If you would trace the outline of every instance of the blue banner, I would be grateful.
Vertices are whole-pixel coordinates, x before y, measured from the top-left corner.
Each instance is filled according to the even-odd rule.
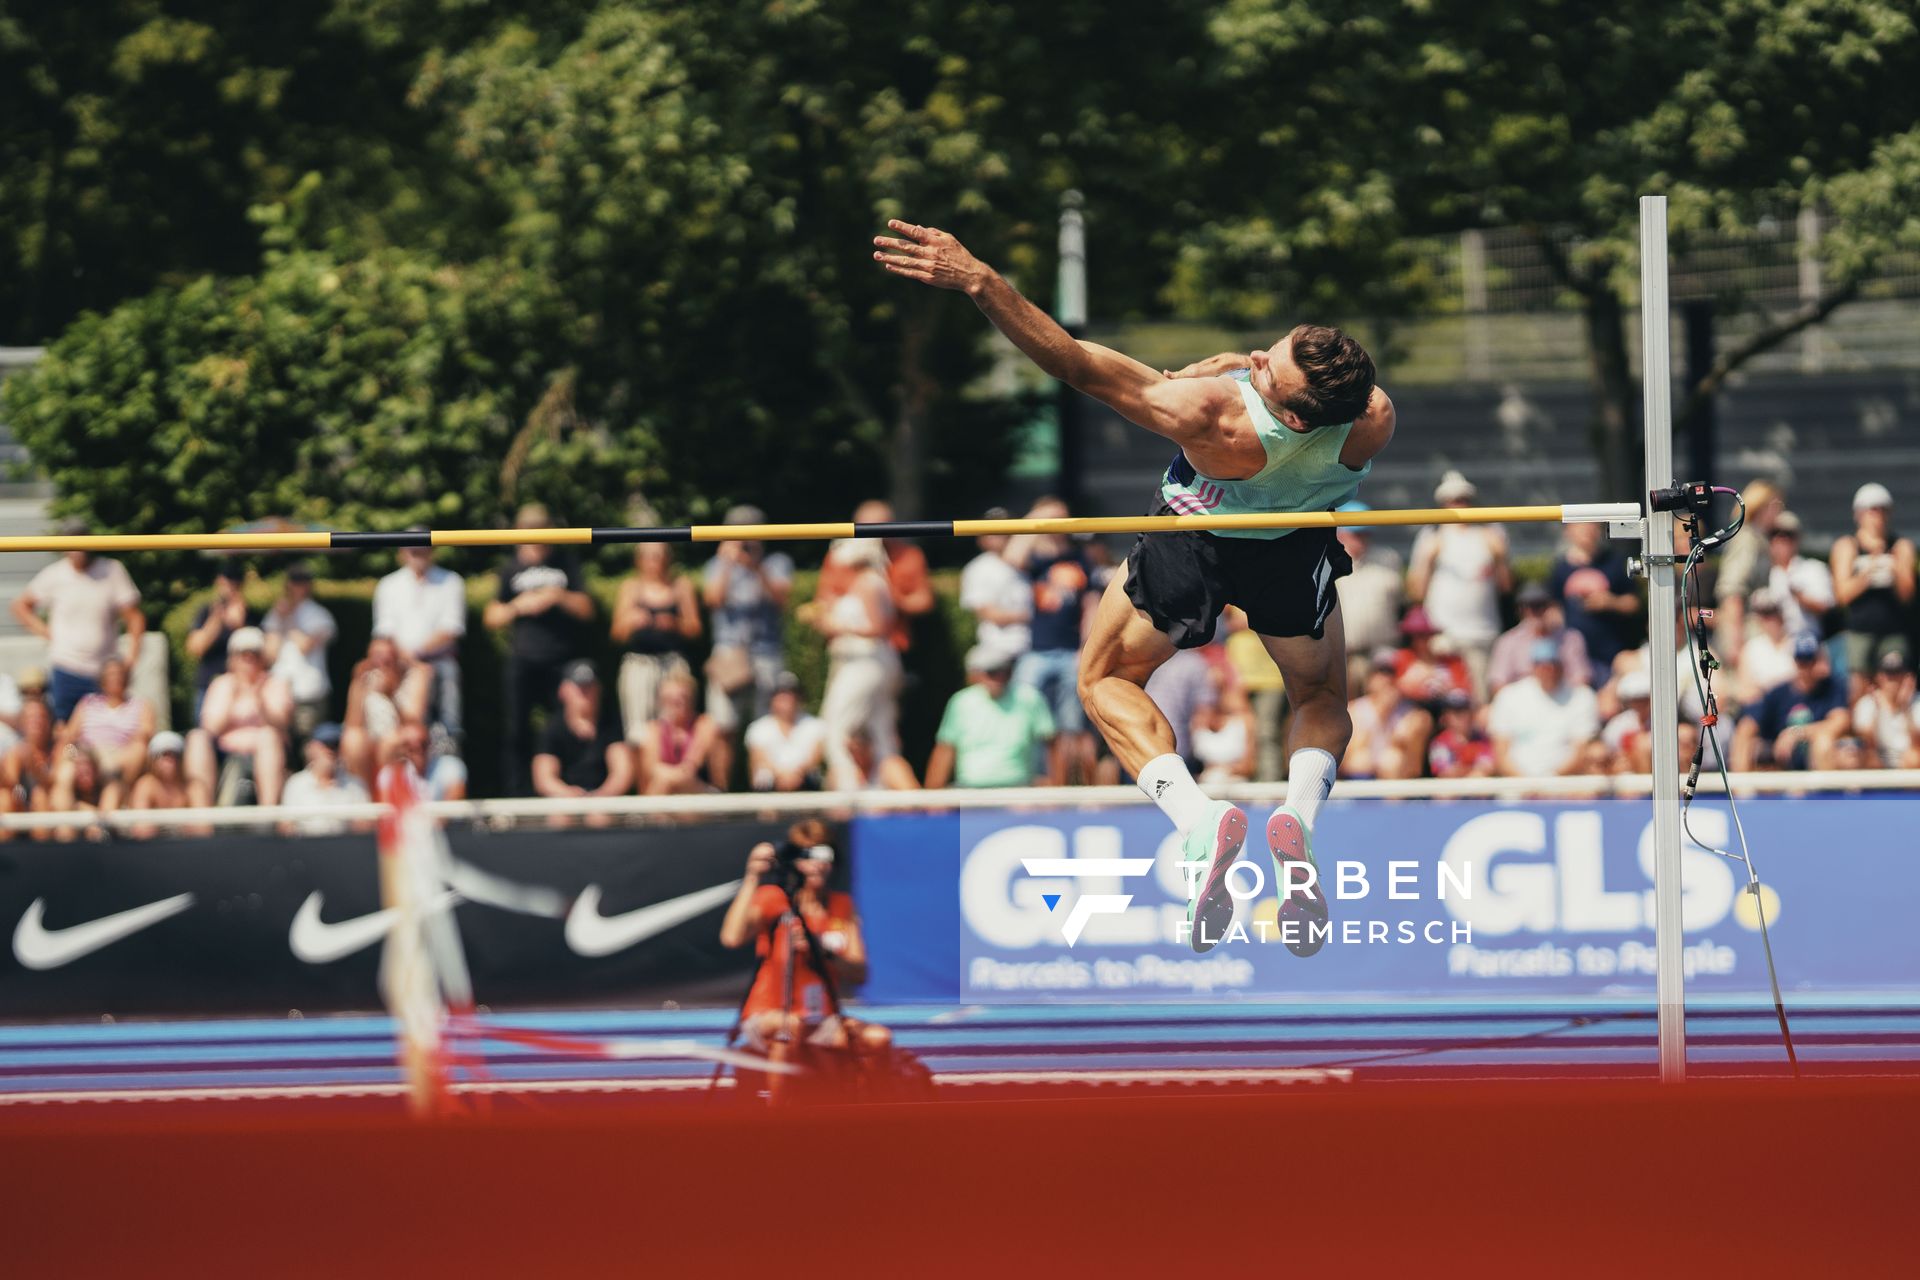
[[[1205,956],[1188,946],[1178,841],[1154,808],[868,816],[854,821],[856,889],[870,945],[869,1000],[997,1002],[1298,996],[1570,996],[1651,993],[1655,974],[1651,814],[1646,801],[1597,800],[1577,802],[1359,801],[1329,804],[1315,834],[1315,854],[1331,900],[1331,934],[1316,957],[1294,957],[1274,920],[1278,899],[1259,815],[1235,879],[1241,900],[1233,926]],[[1756,904],[1765,901],[1784,988],[1803,991],[1920,990],[1920,848],[1920,796],[1753,797],[1741,806],[1764,887],[1759,898],[1747,891],[1744,865],[1690,841],[1683,852],[1684,960],[1690,992],[1730,994],[1767,991]],[[1700,801],[1690,814],[1691,832],[1712,847],[1738,849],[1724,802]]]

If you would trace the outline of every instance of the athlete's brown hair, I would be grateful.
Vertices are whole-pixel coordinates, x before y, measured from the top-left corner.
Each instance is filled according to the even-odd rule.
[[[1334,328],[1302,324],[1292,331],[1291,358],[1305,377],[1305,385],[1287,400],[1284,406],[1296,413],[1310,428],[1351,422],[1365,411],[1375,384],[1376,371],[1370,357],[1357,341]]]

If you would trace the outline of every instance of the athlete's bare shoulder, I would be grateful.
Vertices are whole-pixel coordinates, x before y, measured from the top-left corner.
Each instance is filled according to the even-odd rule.
[[[1188,460],[1201,474],[1217,479],[1243,479],[1257,474],[1266,464],[1266,452],[1256,423],[1248,411],[1235,380],[1227,376],[1176,378],[1167,385],[1191,388],[1197,404],[1204,407],[1200,416],[1207,426],[1181,445]]]
[[[1367,407],[1355,421],[1341,454],[1341,463],[1356,470],[1383,451],[1392,438],[1396,423],[1394,405],[1385,390],[1377,385],[1372,389]]]

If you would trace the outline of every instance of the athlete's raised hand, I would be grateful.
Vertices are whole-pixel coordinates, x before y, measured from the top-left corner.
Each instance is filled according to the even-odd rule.
[[[874,260],[891,273],[937,287],[971,293],[985,284],[993,273],[950,233],[893,219],[888,222],[889,228],[905,238],[875,236]]]

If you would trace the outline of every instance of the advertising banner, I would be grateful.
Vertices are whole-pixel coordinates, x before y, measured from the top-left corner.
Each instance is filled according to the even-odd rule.
[[[0,955],[0,1018],[157,1014],[323,1012],[379,1008],[376,978],[384,931],[373,835],[294,839],[236,834],[196,840],[59,844],[16,841],[0,847],[0,923],[10,943]],[[783,828],[762,822],[711,822],[631,830],[449,831],[455,859],[508,882],[558,889],[569,904],[562,919],[532,915],[487,899],[484,881],[465,887],[455,911],[479,1001],[495,1005],[732,1003],[742,996],[754,953],[721,948],[717,931],[753,843],[784,838]]]
[[[1652,993],[1655,977],[1651,815],[1646,801],[1599,799],[1584,802],[1360,801],[1332,804],[1322,813],[1314,850],[1331,899],[1330,930],[1311,959],[1294,956],[1278,920],[1274,870],[1255,814],[1234,922],[1204,956],[1188,945],[1178,841],[1161,813],[1148,807],[1046,812],[976,811],[939,818],[860,818],[854,836],[865,855],[860,884],[873,967],[868,999],[998,1002],[1349,995],[1564,996]],[[1783,984],[1789,990],[1920,989],[1920,947],[1913,924],[1920,901],[1920,796],[1754,797],[1740,806],[1764,885],[1758,897],[1748,891],[1744,865],[1690,841],[1683,853],[1684,964],[1690,993],[1764,993],[1767,986],[1756,904],[1766,902]],[[1711,847],[1738,849],[1724,802],[1700,801],[1689,818],[1694,835]]]

